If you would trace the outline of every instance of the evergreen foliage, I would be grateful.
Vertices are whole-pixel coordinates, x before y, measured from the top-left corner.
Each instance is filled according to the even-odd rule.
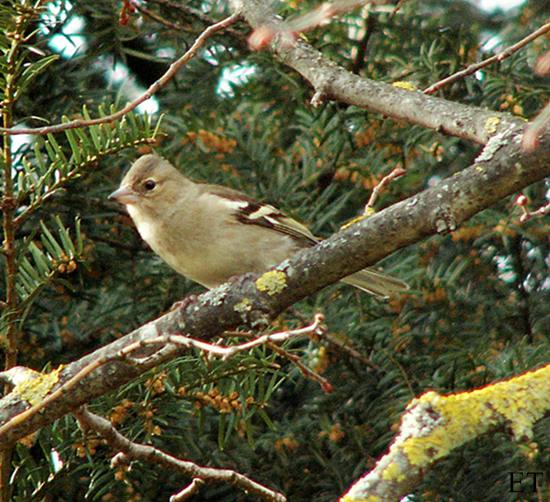
[[[4,142],[2,197],[6,195],[5,165],[12,165],[12,188],[15,204],[16,309],[3,309],[0,327],[4,336],[15,325],[18,363],[41,371],[72,360],[158,316],[180,298],[203,290],[175,274],[143,245],[128,216],[106,198],[136,155],[154,147],[192,178],[231,186],[275,205],[308,225],[317,235],[326,236],[360,213],[374,186],[396,166],[408,171],[381,193],[376,209],[386,207],[468,166],[480,151],[476,145],[335,102],[312,108],[307,83],[266,52],[249,52],[242,24],[232,33],[220,33],[155,98],[163,115],[134,112],[114,123],[67,130],[60,134],[11,139],[12,150]],[[285,493],[291,501],[332,501],[385,452],[408,401],[430,388],[443,393],[475,388],[548,362],[550,325],[547,221],[537,218],[519,226],[519,209],[504,200],[449,235],[430,238],[384,259],[384,270],[410,283],[410,294],[383,303],[342,284],[329,287],[282,316],[272,329],[295,328],[322,311],[329,329],[330,340],[296,340],[285,347],[335,386],[329,395],[284,358],[264,346],[222,362],[207,360],[198,353],[191,353],[92,403],[92,410],[108,418],[126,436],[204,465],[232,468]],[[149,86],[207,25],[196,10],[216,20],[227,14],[224,2],[154,0],[140,3],[182,29],[172,29],[136,12],[125,25],[119,22],[120,3],[103,0],[88,2],[9,0],[0,4],[0,80],[4,90],[3,125],[39,126],[112,113],[130,99],[128,88],[113,80],[114,64],[125,65],[137,86]],[[375,8],[367,21],[360,8],[306,34],[309,42],[338,63],[376,81],[408,81],[421,89],[489,54],[482,43],[492,36],[504,48],[539,27],[550,14],[549,2],[529,0],[512,11],[488,13],[463,0],[404,1],[396,16],[387,8]],[[112,453],[101,438],[83,434],[69,415],[18,444],[13,455],[13,500],[166,500],[187,483],[178,473],[135,462],[129,470],[109,468]],[[517,500],[509,488],[510,471],[544,471],[550,487],[550,421],[539,422],[532,443],[517,446],[504,430],[479,439],[437,464],[407,500]],[[540,38],[513,56],[439,91],[440,97],[532,118],[549,97],[550,82],[532,72],[534,60],[549,48],[548,39]],[[83,20],[84,45],[73,57],[59,56],[52,42],[77,17]],[[229,485],[206,485],[196,500],[252,500]],[[540,182],[524,191],[534,208],[545,202],[549,186]],[[312,9],[317,3],[289,1],[281,5],[281,15],[289,16]],[[9,288],[6,260],[0,260],[2,293]],[[367,26],[370,31],[364,60],[356,60]]]

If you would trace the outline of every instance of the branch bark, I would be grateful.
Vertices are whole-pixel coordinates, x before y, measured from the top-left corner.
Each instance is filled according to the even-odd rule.
[[[424,90],[424,93],[431,94],[439,90],[445,86],[464,78],[493,63],[500,62],[509,57],[532,41],[550,31],[550,23],[546,23],[537,30],[527,36],[515,44],[506,48],[493,56],[477,63],[472,64],[465,68],[431,85]]]
[[[155,320],[59,370],[59,380],[53,391],[93,361],[121,351],[130,344],[155,338],[162,334],[184,334],[190,337],[208,340],[238,326],[246,326],[254,330],[265,326],[287,307],[346,276],[374,263],[396,250],[434,234],[452,231],[471,216],[530,184],[550,175],[550,133],[544,134],[539,148],[532,153],[521,150],[521,128],[516,127],[492,138],[474,164],[435,186],[377,213],[334,235],[313,248],[301,251],[260,277],[249,274],[201,295],[198,299]],[[9,422],[31,406],[19,393],[12,392],[0,401],[0,448],[5,448],[14,442],[95,398],[113,390],[153,367],[185,352],[184,348],[168,344],[161,346],[144,346],[140,358],[133,361],[115,360],[99,367],[37,414],[24,421]]]
[[[138,460],[145,462],[158,464],[169,470],[177,471],[194,478],[192,484],[194,491],[187,487],[171,498],[173,502],[185,500],[191,495],[197,491],[201,484],[208,483],[224,483],[231,484],[244,491],[269,502],[286,502],[286,496],[267,487],[234,470],[200,466],[190,461],[181,459],[147,444],[142,444],[131,441],[114,428],[110,421],[89,411],[85,406],[74,413],[83,427],[93,430],[105,438],[112,447],[120,451],[113,459],[112,464],[129,463],[129,460]],[[202,482],[197,486],[194,480]]]
[[[388,501],[398,500],[411,491],[429,467],[455,449],[491,430],[504,426],[510,429],[516,441],[529,441],[533,436],[532,428],[535,422],[541,419],[550,409],[550,364],[537,370],[491,385],[476,390],[443,396],[431,391],[410,402],[402,419],[399,433],[392,444],[388,453],[378,461],[374,469],[357,481],[342,498],[340,502],[358,502],[367,500]]]
[[[367,109],[396,119],[400,119],[435,130],[442,133],[460,137],[483,145],[493,136],[515,125],[519,126],[524,122],[508,114],[465,105],[426,95],[419,91],[409,91],[384,83],[357,76],[324,57],[322,53],[300,39],[290,44],[287,37],[275,36],[271,42],[270,48],[283,63],[295,70],[310,83],[315,91],[315,95]],[[235,8],[255,30],[267,27],[272,31],[284,33],[286,29],[284,21],[276,15],[271,3],[260,0],[232,0]]]

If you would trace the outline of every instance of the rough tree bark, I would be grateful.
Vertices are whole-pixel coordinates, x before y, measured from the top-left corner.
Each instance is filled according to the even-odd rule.
[[[302,251],[260,277],[248,275],[201,295],[198,299],[143,326],[124,337],[60,369],[51,380],[50,394],[95,360],[109,358],[108,362],[97,368],[44,406],[39,413],[29,412],[32,407],[20,392],[13,392],[0,400],[0,448],[7,448],[14,442],[97,397],[113,390],[159,364],[180,355],[185,349],[169,344],[140,348],[142,358],[131,363],[126,359],[117,357],[120,351],[139,340],[149,340],[163,334],[181,333],[193,338],[208,340],[238,326],[254,329],[263,327],[289,306],[348,275],[374,263],[397,250],[431,235],[452,231],[467,219],[521,189],[550,175],[550,132],[545,133],[539,148],[529,154],[521,149],[521,140],[524,124],[510,115],[470,107],[358,77],[326,59],[321,53],[302,41],[292,45],[281,44],[276,36],[270,48],[281,61],[301,74],[314,88],[316,101],[322,98],[333,99],[486,145],[481,154],[473,165],[451,177],[340,232],[313,248]],[[241,0],[236,7],[253,29],[267,24],[277,28],[283,26],[268,3],[257,0]]]
[[[95,359],[117,354],[121,349],[138,340],[150,339],[162,334],[183,333],[193,338],[210,339],[239,325],[255,329],[266,325],[287,307],[350,274],[375,263],[396,250],[434,234],[452,231],[471,216],[532,183],[550,175],[550,133],[544,136],[538,149],[531,153],[523,152],[520,145],[522,129],[514,126],[507,132],[493,137],[473,165],[433,187],[400,202],[334,235],[313,248],[301,251],[258,280],[257,276],[247,275],[235,282],[223,285],[202,295],[194,302],[184,308],[177,309],[149,323],[126,336],[64,367],[59,373],[59,380],[51,389],[58,387]],[[31,406],[20,396],[13,392],[0,401],[0,447],[5,447],[96,397],[113,390],[151,368],[182,353],[183,349],[169,345],[147,348],[150,356],[137,365],[115,360],[100,367],[43,409],[12,427],[6,423]],[[271,281],[271,287],[257,287]]]

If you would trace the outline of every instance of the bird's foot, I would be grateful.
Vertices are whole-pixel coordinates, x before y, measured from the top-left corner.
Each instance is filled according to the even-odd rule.
[[[188,296],[181,300],[176,302],[171,306],[170,311],[177,310],[186,310],[191,304],[196,303],[198,297],[194,294],[192,294]]]

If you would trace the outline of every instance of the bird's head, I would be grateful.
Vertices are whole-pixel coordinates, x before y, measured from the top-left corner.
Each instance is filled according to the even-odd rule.
[[[128,206],[135,206],[136,209],[147,210],[158,212],[161,206],[172,205],[183,196],[183,192],[190,182],[168,161],[155,154],[147,154],[136,160],[122,180],[119,188],[109,195],[109,199]]]

